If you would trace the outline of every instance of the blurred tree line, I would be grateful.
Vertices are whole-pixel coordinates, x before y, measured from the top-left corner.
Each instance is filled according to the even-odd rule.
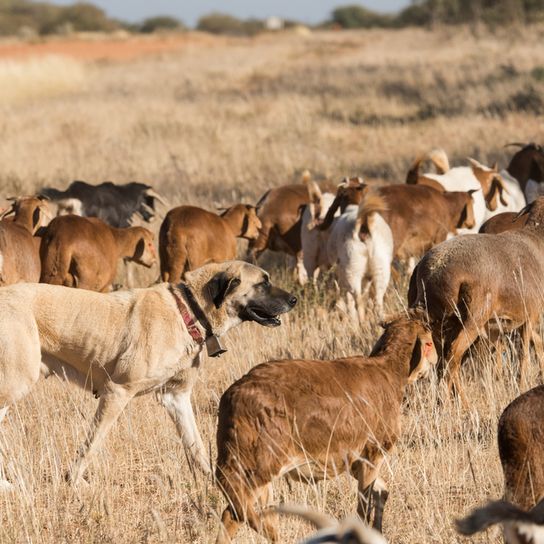
[[[0,35],[11,35],[20,34],[31,35],[66,34],[72,32],[110,32],[122,29],[139,32],[153,32],[159,30],[168,30],[184,28],[182,23],[173,17],[165,16],[152,17],[138,24],[128,24],[108,17],[103,10],[88,2],[80,2],[65,6],[54,5],[47,2],[36,2],[28,0],[0,0]]]
[[[544,20],[544,0],[413,0],[411,5],[396,14],[381,14],[368,9],[358,4],[348,5],[339,7],[333,11],[330,23],[345,28],[395,27],[414,26],[431,26],[437,24],[464,24],[483,23],[492,26],[516,24],[528,24]]]
[[[466,24],[481,23],[493,26],[515,24],[527,24],[544,20],[544,0],[412,0],[412,4],[395,14],[382,14],[366,8],[359,4],[341,6],[334,10],[330,19],[319,26],[325,28],[368,28],[377,27],[390,28],[410,26],[432,26],[436,24]],[[60,6],[43,1],[21,0],[0,0],[0,36],[18,34],[29,35],[66,34],[85,31],[108,32],[122,29],[134,32],[176,31],[185,29],[183,23],[174,17],[166,16],[151,17],[138,24],[131,24],[109,18],[103,10],[87,2],[80,2],[67,6]],[[197,25],[198,30],[220,34],[243,35],[254,35],[266,29],[265,21],[254,19],[243,20],[224,13],[211,13],[200,18]],[[284,27],[297,25],[296,21],[284,21]]]

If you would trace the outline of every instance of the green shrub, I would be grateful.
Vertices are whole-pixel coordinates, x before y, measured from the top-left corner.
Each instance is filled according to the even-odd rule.
[[[197,29],[201,31],[217,34],[244,35],[253,35],[263,30],[264,26],[263,22],[258,20],[252,19],[244,21],[232,16],[225,14],[215,12],[200,18],[197,24]]]
[[[336,8],[332,13],[332,22],[346,29],[359,28],[382,27],[390,26],[393,20],[391,16],[380,14],[358,5],[350,5]]]
[[[145,19],[141,25],[139,26],[139,30],[144,33],[152,33],[157,31],[166,30],[182,30],[185,28],[182,22],[174,17],[166,16],[157,16]]]

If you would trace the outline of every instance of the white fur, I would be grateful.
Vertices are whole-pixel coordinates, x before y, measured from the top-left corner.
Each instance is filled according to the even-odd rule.
[[[320,270],[325,269],[330,267],[327,251],[327,242],[330,235],[330,229],[322,231],[312,224],[316,218],[313,216],[314,206],[311,204],[306,207],[302,217],[301,238],[301,242],[303,254],[303,262],[307,277],[315,280]],[[324,219],[327,212],[335,199],[334,195],[330,193],[323,193],[321,197],[320,220]],[[339,216],[339,210],[335,215]]]
[[[347,208],[345,213],[336,219],[331,227],[331,231],[327,245],[329,262],[337,264],[337,271],[340,287],[348,291],[348,308],[351,302],[350,297],[354,300],[359,320],[364,319],[363,297],[372,285],[374,289],[374,302],[379,313],[383,314],[383,300],[390,278],[393,255],[393,236],[390,228],[381,215],[377,213],[372,214],[369,224],[370,235],[365,242],[361,241],[355,229],[358,211],[358,207],[352,205]],[[363,291],[363,279],[366,283]]]
[[[499,201],[496,209],[492,211],[487,208],[480,183],[474,174],[471,167],[456,167],[451,169],[445,174],[426,174],[424,176],[439,182],[447,191],[461,191],[478,190],[472,194],[475,223],[473,229],[457,229],[457,234],[477,233],[483,222],[497,214],[508,211],[520,211],[525,205],[525,198],[517,180],[510,175],[504,169],[500,174],[509,193],[502,196],[508,204],[504,205]],[[491,171],[491,169],[483,165],[479,165],[482,169]]]

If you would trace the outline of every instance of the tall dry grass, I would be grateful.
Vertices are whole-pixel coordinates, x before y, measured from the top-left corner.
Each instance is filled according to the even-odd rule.
[[[509,141],[541,140],[543,29],[537,26],[520,35],[499,34],[476,37],[465,29],[379,31],[224,40],[216,47],[188,47],[184,52],[122,63],[84,64],[85,84],[62,94],[18,95],[1,103],[0,181],[4,193],[30,192],[44,185],[62,186],[74,179],[150,182],[175,204],[190,203],[208,207],[243,200],[252,203],[268,187],[297,179],[303,168],[336,179],[350,173],[402,182],[411,159],[422,150],[443,145],[457,165],[469,154],[487,163],[498,158],[504,167],[510,152],[502,148]],[[165,411],[150,397],[136,399],[121,418],[92,467],[89,490],[70,489],[62,477],[84,436],[98,401],[75,388],[52,379],[40,383],[29,397],[12,409],[1,426],[0,447],[17,491],[0,496],[0,542],[211,542],[225,501],[213,484],[190,467]],[[456,402],[437,402],[445,394],[436,380],[424,381],[409,389],[403,409],[403,437],[383,472],[392,492],[385,512],[385,533],[392,543],[458,543],[451,519],[490,497],[500,497],[502,477],[496,447],[496,424],[503,407],[520,392],[516,380],[516,361],[504,359],[500,375],[495,354],[482,351],[463,371],[473,409],[464,413]],[[276,281],[296,291],[301,302],[280,329],[269,330],[247,323],[227,336],[229,352],[219,360],[206,360],[193,397],[199,426],[213,457],[217,406],[222,391],[254,365],[271,358],[300,357],[329,358],[368,352],[381,331],[374,318],[359,328],[334,308],[336,293],[331,279],[301,290],[294,285],[281,257],[263,259]],[[276,500],[305,503],[340,517],[355,510],[355,484],[345,476],[313,486],[277,482]],[[298,520],[282,519],[281,534],[284,542],[295,542],[310,530]],[[387,292],[386,311],[401,310],[406,298],[406,279]],[[244,529],[238,542],[258,542],[256,535]],[[155,270],[139,277],[142,285],[158,276]],[[472,540],[476,542],[496,542],[497,533]],[[539,382],[535,364],[531,369],[530,384]]]

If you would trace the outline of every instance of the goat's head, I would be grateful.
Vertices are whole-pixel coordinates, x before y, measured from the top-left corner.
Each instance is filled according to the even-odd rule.
[[[499,173],[497,163],[490,167],[484,165],[474,159],[468,158],[474,175],[481,185],[487,208],[491,211],[496,211],[499,202],[505,206],[508,204],[506,197],[509,193],[504,181]]]
[[[544,197],[538,197],[537,199],[527,205],[516,215],[514,220],[516,220],[522,216],[528,214],[528,218],[526,223],[526,227],[541,227],[544,223]]]
[[[544,148],[538,144],[532,143],[527,144],[519,143],[511,143],[506,146],[514,146],[522,148],[513,155],[507,168],[508,172],[523,186],[529,179],[539,182],[544,182]]]
[[[480,190],[479,189],[475,190],[470,190],[466,193],[466,202],[464,206],[458,223],[455,228],[459,229],[462,228],[471,229],[475,226],[474,203],[473,194]]]
[[[238,231],[237,236],[248,240],[256,240],[258,237],[263,224],[257,214],[257,209],[255,206],[246,204],[237,204],[229,208],[218,208],[222,212],[221,217],[233,219],[237,226]]]
[[[458,532],[463,535],[471,535],[484,530],[500,522],[503,526],[505,544],[544,544],[544,500],[542,500],[533,508],[527,512],[506,501],[494,501],[481,508],[476,509],[468,516],[462,519],[456,520],[456,527]]]
[[[437,363],[438,357],[428,320],[427,314],[420,308],[414,308],[393,316],[388,316],[381,326],[386,330],[373,349],[372,354],[374,354],[387,344],[390,339],[396,338],[403,343],[413,343],[408,374],[408,383],[412,383],[422,377],[426,376]]]
[[[135,244],[134,254],[129,259],[148,268],[152,266],[156,263],[157,257],[153,241],[154,236],[151,231],[143,227],[131,227],[136,243]]]
[[[47,197],[39,195],[39,196],[8,197],[7,200],[12,201],[11,206],[0,215],[0,220],[13,215],[16,221],[20,219],[27,224],[33,234],[38,231],[41,227],[46,227],[52,218],[49,209]]]

